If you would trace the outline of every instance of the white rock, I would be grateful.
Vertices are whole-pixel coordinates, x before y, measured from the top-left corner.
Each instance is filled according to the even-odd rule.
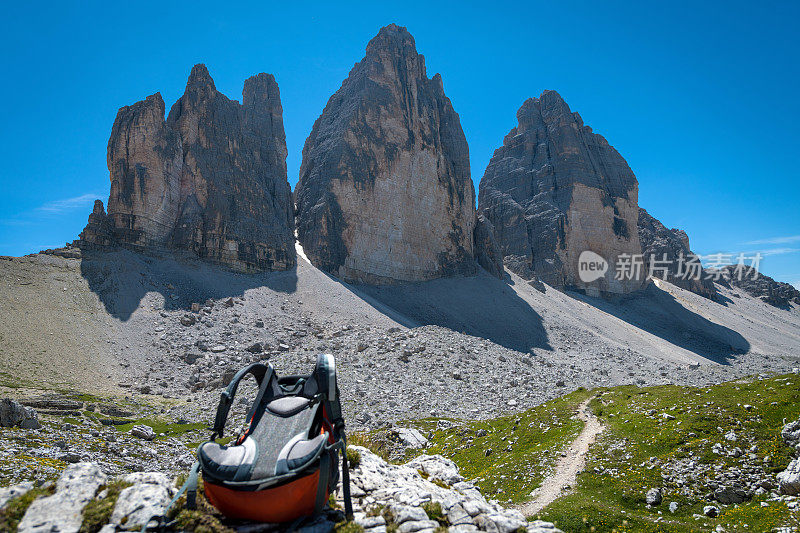
[[[166,487],[170,487],[172,484],[169,476],[161,472],[136,472],[127,474],[121,477],[121,480],[126,483],[135,484],[151,484],[160,485]]]
[[[18,527],[18,533],[77,533],[81,527],[83,509],[94,496],[98,488],[106,482],[107,477],[96,463],[77,463],[67,467],[56,482],[56,492],[52,495],[34,501],[28,509]]]
[[[404,505],[400,506],[393,506],[392,511],[395,516],[395,523],[401,524],[407,521],[423,521],[428,519],[426,512],[420,507],[416,507]]]
[[[5,427],[18,427],[22,429],[39,429],[41,426],[38,421],[37,415],[34,409],[23,405],[16,401],[8,399],[2,399],[0,402],[0,426]]]
[[[145,524],[154,516],[163,514],[171,499],[168,489],[164,486],[156,484],[140,483],[124,489],[120,494],[113,512],[110,523],[117,525],[124,524],[126,528],[133,526],[140,527]]]
[[[463,481],[464,478],[459,474],[458,468],[453,461],[447,459],[440,455],[422,455],[407,463],[409,467],[417,469],[428,475],[429,479],[434,480],[438,480],[450,485]]]
[[[12,499],[23,495],[32,489],[34,485],[32,482],[27,481],[8,487],[0,488],[0,510]]]
[[[134,425],[130,431],[130,435],[149,441],[155,439],[155,433],[153,429],[149,426],[145,425]]]
[[[703,513],[707,516],[712,518],[718,516],[719,512],[719,508],[718,507],[709,505],[710,506],[705,506],[703,509]]]
[[[800,495],[800,458],[793,460],[784,471],[779,473],[777,477],[781,492],[788,495]]]
[[[427,517],[423,520],[413,520],[400,523],[398,529],[398,533],[408,533],[421,532],[427,530],[433,530],[439,526],[438,522],[428,520]]]
[[[406,448],[415,449],[424,448],[428,446],[428,441],[417,429],[411,428],[397,428],[396,431],[403,444]]]

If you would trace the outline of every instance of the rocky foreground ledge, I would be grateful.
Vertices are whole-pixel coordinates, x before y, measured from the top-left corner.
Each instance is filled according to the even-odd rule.
[[[363,447],[351,446],[351,453],[357,456],[357,465],[352,469],[351,478],[355,516],[354,523],[346,526],[348,531],[413,533],[488,531],[503,533],[526,531],[532,533],[555,533],[559,531],[552,523],[537,521],[528,523],[519,511],[503,508],[494,501],[487,501],[474,485],[464,480],[453,462],[439,455],[423,455],[403,465],[390,464]],[[80,462],[69,466],[55,482],[36,487],[28,482],[0,489],[0,520],[6,519],[4,526],[14,527],[9,520],[10,510],[22,515],[17,526],[19,532],[27,533],[97,531],[104,533],[137,530],[153,516],[162,514],[176,491],[177,480],[161,472],[138,472],[111,478],[96,463]],[[277,524],[227,523],[209,515],[209,520],[199,521],[206,531],[235,531],[239,532],[284,531],[287,527]],[[304,532],[325,532],[334,530],[343,519],[340,490],[335,503],[320,516],[298,528]],[[19,509],[32,495],[37,495],[26,509]]]

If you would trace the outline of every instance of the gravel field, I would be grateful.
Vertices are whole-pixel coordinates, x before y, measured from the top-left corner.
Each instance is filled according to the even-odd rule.
[[[724,299],[720,304],[660,281],[638,296],[613,302],[546,287],[544,294],[510,273],[504,282],[486,275],[376,288],[346,284],[316,269],[300,256],[297,270],[257,275],[239,274],[180,256],[150,257],[124,250],[72,259],[43,255],[0,259],[0,312],[4,318],[0,327],[3,386],[17,388],[16,397],[41,389],[71,390],[165,403],[173,416],[201,422],[210,418],[219,390],[236,371],[250,361],[271,360],[279,373],[308,373],[319,351],[335,354],[350,427],[372,427],[398,420],[431,416],[466,418],[485,417],[525,409],[576,388],[623,384],[706,384],[769,371],[785,371],[797,366],[800,353],[800,311],[780,310],[733,289],[719,287]]]

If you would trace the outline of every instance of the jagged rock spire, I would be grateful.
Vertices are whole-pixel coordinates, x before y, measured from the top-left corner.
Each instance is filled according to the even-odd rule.
[[[286,176],[286,149],[279,90],[272,74],[260,74],[245,81],[242,105],[218,92],[205,64],[192,67],[183,96],[172,106],[168,118],[164,119],[165,105],[159,93],[119,110],[108,145],[108,162],[112,185],[108,205],[108,219],[113,237],[110,242],[146,251],[155,248],[174,248],[196,252],[198,256],[242,270],[266,270],[287,269],[295,264],[291,193]],[[83,240],[89,244],[103,244],[97,225],[100,217],[96,212]]]
[[[443,90],[441,77],[427,78],[424,57],[417,53],[413,37],[403,26],[387,25],[368,43],[365,57],[355,65],[339,90],[331,97],[305,143],[299,183],[295,191],[299,239],[312,263],[345,279],[370,283],[425,280],[448,275],[473,273],[476,269],[473,257],[474,191],[470,177],[468,149],[458,116]]]
[[[628,293],[641,288],[645,277],[640,274],[635,280],[615,279],[615,266],[619,256],[642,254],[637,230],[638,208],[638,184],[634,174],[621,156],[602,136],[595,134],[555,91],[544,91],[540,97],[526,100],[517,113],[518,125],[510,131],[488,165],[479,187],[479,211],[492,222],[506,265],[521,276],[528,278],[538,277],[556,287],[574,287],[594,293]],[[578,261],[581,253],[586,250],[594,252],[607,260],[608,268],[604,276],[590,283],[580,280]]]

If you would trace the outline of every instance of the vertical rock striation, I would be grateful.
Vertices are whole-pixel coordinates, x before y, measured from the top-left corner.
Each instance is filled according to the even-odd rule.
[[[103,220],[102,205],[96,207],[80,239],[83,244],[96,245],[118,244],[141,250],[169,248],[191,251],[203,258],[241,270],[284,270],[295,264],[291,191],[286,178],[286,147],[279,90],[274,78],[268,74],[258,74],[244,83],[242,104],[227,98],[217,90],[205,66],[201,64],[193,67],[184,93],[164,120],[165,105],[159,93],[118,111],[108,146],[108,164],[111,180],[107,220]],[[110,227],[111,239],[105,233],[106,225]]]
[[[502,146],[496,150],[480,183],[478,211],[491,221],[506,265],[511,270],[528,279],[538,276],[545,282],[557,287],[574,287],[592,293],[629,293],[639,289],[644,282],[644,276],[629,280],[615,280],[615,266],[619,256],[641,254],[641,249],[637,230],[638,208],[638,182],[623,158],[603,137],[592,132],[555,91],[545,91],[540,98],[527,99],[517,113],[518,124],[505,138]],[[578,258],[585,249],[597,253],[608,262],[608,269],[604,276],[587,284],[579,278]]]
[[[165,104],[160,94],[156,93],[137,103],[122,108],[118,111],[108,144],[107,160],[111,181],[111,190],[108,203],[108,216],[112,225],[115,239],[119,242],[140,249],[166,246],[172,234],[180,202],[180,174],[183,161],[179,136],[164,122]]]
[[[242,105],[229,99],[216,90],[213,80],[204,65],[196,65],[192,70],[183,96],[172,106],[166,124],[179,135],[183,158],[180,176],[181,205],[173,238],[175,247],[191,250],[203,257],[243,269],[253,267],[266,270],[285,269],[295,264],[291,191],[286,178],[286,158],[287,154],[278,87],[272,75],[262,74],[249,78],[244,85]]]
[[[346,280],[375,284],[426,280],[449,275],[475,273],[473,234],[476,220],[467,144],[459,119],[444,91],[440,75],[428,79],[423,56],[417,53],[414,40],[405,28],[390,24],[368,43],[364,59],[355,65],[339,90],[331,97],[305,143],[299,181],[295,192],[298,238],[313,264]]]

